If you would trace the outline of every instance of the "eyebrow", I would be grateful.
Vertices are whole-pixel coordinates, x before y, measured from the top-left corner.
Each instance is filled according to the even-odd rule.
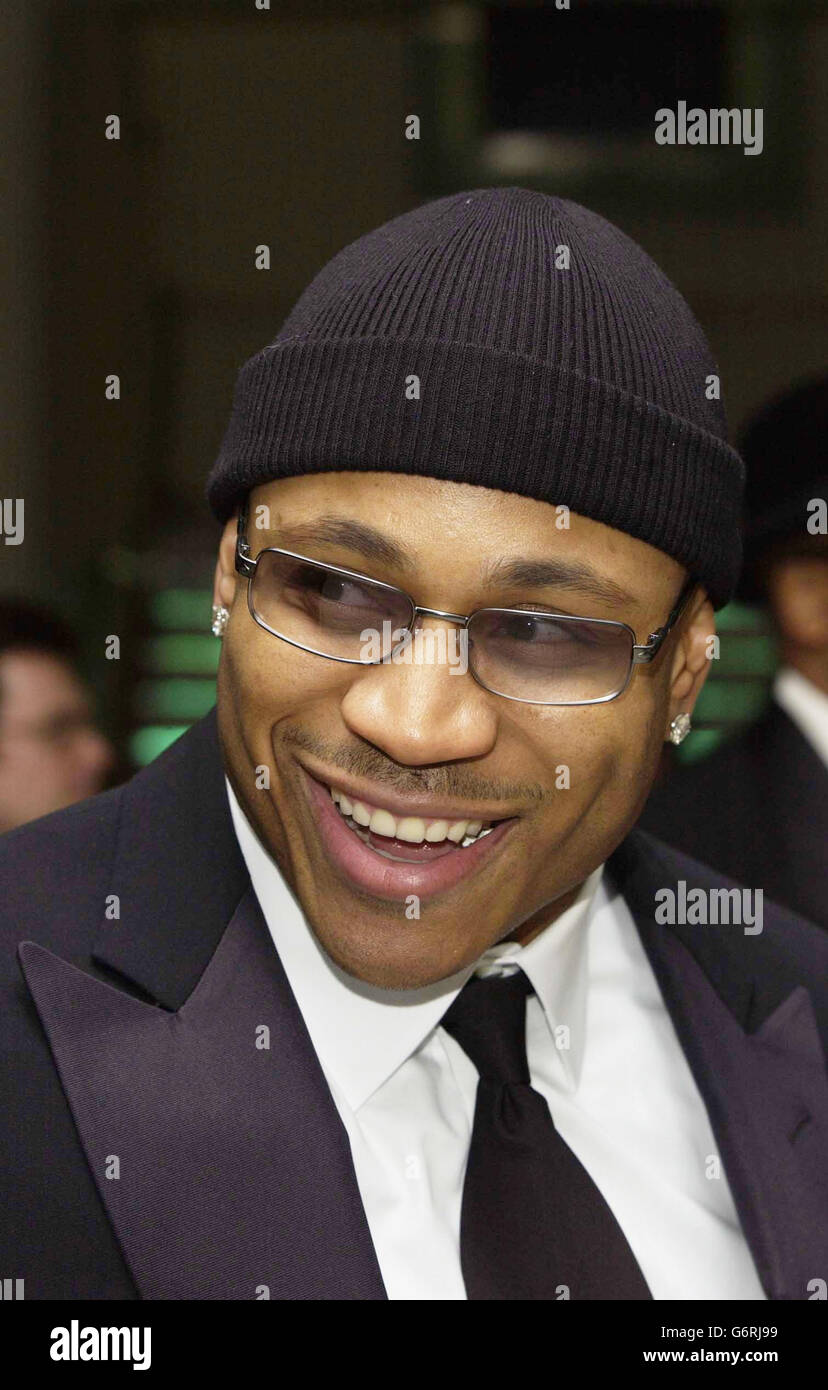
[[[416,561],[408,549],[395,543],[370,526],[336,514],[324,514],[313,521],[278,528],[283,548],[289,545],[302,544],[307,542],[345,546],[358,552],[366,558],[405,569],[413,569]]]
[[[638,602],[628,591],[608,577],[599,573],[586,563],[571,560],[531,558],[503,559],[486,563],[481,578],[482,585],[492,587],[565,588],[579,591],[613,606],[629,605]],[[392,540],[371,526],[334,513],[326,513],[311,521],[278,528],[282,549],[309,543],[347,546],[369,560],[412,572],[417,566],[417,559],[407,547]]]
[[[488,585],[568,588],[580,591],[613,606],[629,605],[638,602],[629,592],[610,578],[599,573],[586,563],[564,560],[521,559],[512,561],[502,560],[486,566],[483,573],[483,583]]]

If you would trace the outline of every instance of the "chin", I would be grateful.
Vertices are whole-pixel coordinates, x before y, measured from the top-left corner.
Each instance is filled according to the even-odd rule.
[[[312,923],[314,934],[322,948],[339,969],[362,983],[381,988],[397,990],[420,989],[436,983],[454,973],[462,966],[455,961],[430,961],[420,941],[401,942],[396,938],[397,949],[390,953],[388,940],[381,941],[363,934],[357,942],[344,939],[340,933],[329,933]],[[382,936],[386,938],[392,933],[399,933],[418,924],[406,922],[395,922],[382,929]]]

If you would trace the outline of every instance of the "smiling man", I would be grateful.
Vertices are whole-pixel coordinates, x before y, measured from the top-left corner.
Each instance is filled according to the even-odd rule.
[[[253,488],[240,547],[235,518],[225,527],[216,579],[218,604],[232,609],[219,676],[219,726],[234,796],[287,877],[325,951],[350,975],[392,989],[427,986],[474,962],[481,952],[504,938],[527,943],[563,913],[638,816],[661,750],[653,732],[690,707],[706,672],[705,642],[714,622],[704,591],[689,593],[683,566],[652,546],[578,514],[559,532],[551,505],[484,487],[419,477],[353,471],[294,477]],[[472,615],[464,645],[474,677],[459,679],[447,660],[381,661],[355,669],[370,632],[403,633],[412,616],[407,594],[420,606]],[[658,662],[631,665],[635,635],[659,629],[682,597],[687,607],[681,633]],[[260,551],[246,584],[234,561]],[[266,531],[249,528],[251,515],[270,523]],[[276,634],[298,647],[284,656]],[[331,570],[293,558],[299,550]],[[443,617],[423,616],[422,625],[446,625]]]
[[[707,669],[708,637],[738,575],[742,463],[728,444],[708,346],[686,303],[644,252],[604,219],[573,203],[515,187],[455,194],[395,219],[341,251],[309,285],[273,343],[245,364],[207,495],[223,528],[215,573],[213,630],[222,640],[217,709],[128,785],[6,838],[2,858],[9,988],[11,1192],[2,1242],[5,1269],[26,1281],[26,1297],[252,1299],[810,1299],[828,1277],[826,937],[812,925],[760,900],[745,927],[741,890],[633,828],[650,788],[664,739],[682,738]],[[667,919],[657,905],[670,895],[683,909]]]

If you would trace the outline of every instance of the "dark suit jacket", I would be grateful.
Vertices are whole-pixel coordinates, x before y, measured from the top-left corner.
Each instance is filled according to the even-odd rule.
[[[765,715],[743,734],[727,742],[701,762],[673,770],[653,792],[638,824],[644,829],[749,887],[762,888],[767,896],[824,927],[828,927],[828,769],[783,709],[773,701]]]
[[[0,1228],[0,1267],[6,1277],[24,1278],[27,1299],[256,1299],[267,1289],[272,1299],[382,1300],[386,1296],[356,1180],[347,1137],[254,894],[231,824],[213,711],[154,763],[123,786],[13,832],[0,840],[3,1078]],[[637,831],[614,853],[607,867],[631,908],[709,1115],[741,1221],[765,1290],[774,1299],[808,1299],[810,1280],[828,1277],[828,986],[828,936],[782,910],[767,909],[762,934],[747,937],[740,926],[657,927],[653,893],[681,878],[696,886],[719,886],[724,881]],[[270,1049],[254,1045],[261,1024],[270,1026]],[[121,915],[108,918],[116,894]]]

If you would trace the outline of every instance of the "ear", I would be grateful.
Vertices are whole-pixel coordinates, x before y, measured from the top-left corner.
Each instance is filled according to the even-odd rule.
[[[225,525],[219,545],[218,556],[214,576],[213,605],[222,605],[229,609],[232,607],[236,591],[235,553],[237,530],[237,521],[235,513]]]
[[[674,648],[670,679],[669,700],[669,721],[682,712],[691,714],[709,672],[715,637],[715,618],[713,608],[705,591],[699,589],[680,623]]]

